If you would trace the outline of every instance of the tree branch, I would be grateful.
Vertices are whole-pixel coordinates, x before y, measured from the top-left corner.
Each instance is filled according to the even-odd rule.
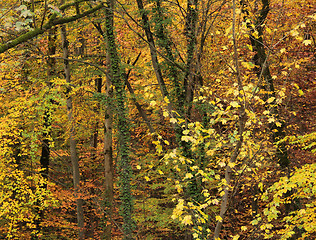
[[[0,53],[3,53],[12,48],[35,37],[45,32],[55,26],[75,21],[97,11],[103,7],[103,2],[95,7],[90,9],[87,11],[83,12],[83,13],[68,17],[56,19],[52,16],[48,22],[40,28],[35,28],[35,29],[24,34],[11,41],[8,42],[0,45]]]

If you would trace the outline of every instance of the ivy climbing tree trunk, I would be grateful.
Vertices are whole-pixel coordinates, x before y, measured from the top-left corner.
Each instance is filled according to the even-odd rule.
[[[142,0],[136,0],[140,14],[142,18],[143,26],[146,36],[150,51],[152,61],[152,65],[159,85],[161,93],[162,93],[163,97],[169,96],[166,85],[163,78],[161,69],[159,65],[157,54],[157,50],[155,44],[153,34],[151,30],[148,17],[144,9],[143,2]]]
[[[70,154],[73,172],[73,176],[74,192],[76,200],[77,209],[77,213],[78,235],[80,240],[84,238],[84,222],[83,203],[83,199],[81,199],[79,195],[80,185],[80,176],[79,163],[79,159],[76,147],[75,133],[73,113],[73,107],[72,98],[69,94],[67,98],[67,103],[68,119],[70,126],[70,137],[69,135]],[[68,43],[66,31],[66,27],[63,25],[61,27],[61,36],[63,53],[64,63],[64,69],[66,81],[69,85],[71,83],[70,74],[70,68],[68,59],[69,57]],[[68,95],[70,90],[68,89]]]
[[[114,0],[107,0],[105,10],[105,31],[110,67],[110,74],[114,88],[115,106],[115,112],[117,120],[118,140],[118,168],[120,179],[119,186],[120,184],[120,196],[121,200],[120,213],[123,219],[123,226],[122,226],[124,238],[125,240],[134,239],[133,236],[134,223],[132,217],[132,211],[133,207],[131,189],[131,177],[132,171],[130,163],[130,137],[128,115],[127,106],[126,108],[125,82],[124,75],[122,71],[120,58],[118,54],[115,36],[114,35],[114,21],[113,16],[114,4]]]
[[[157,37],[158,47],[164,50],[167,59],[166,63],[168,67],[167,74],[173,89],[170,92],[171,97],[177,100],[173,102],[175,102],[175,106],[178,112],[183,116],[183,108],[184,104],[183,95],[183,87],[181,83],[181,73],[174,64],[176,60],[172,47],[174,45],[171,40],[170,36],[167,31],[168,27],[166,23],[166,18],[163,13],[166,11],[163,7],[162,0],[156,0],[156,10],[154,16],[156,23],[155,27],[156,31],[155,34]]]

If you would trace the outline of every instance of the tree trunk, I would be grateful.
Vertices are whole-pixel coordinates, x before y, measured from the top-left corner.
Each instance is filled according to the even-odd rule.
[[[123,225],[122,227],[124,236],[124,240],[134,239],[132,235],[134,227],[134,223],[132,217],[132,209],[133,207],[131,189],[131,177],[132,171],[130,163],[130,149],[129,145],[130,141],[128,114],[125,104],[127,100],[125,94],[125,81],[122,70],[119,56],[117,51],[116,40],[114,34],[113,18],[114,0],[106,0],[105,17],[105,24],[106,30],[105,32],[107,44],[107,49],[110,65],[110,75],[112,79],[112,83],[115,88],[115,100],[118,134],[118,169],[120,176],[120,194],[121,202],[120,213],[123,219]]]
[[[113,205],[113,177],[114,173],[113,164],[113,159],[112,138],[113,116],[112,110],[110,104],[108,104],[105,109],[104,130],[104,196],[103,198],[105,210],[104,215],[104,221],[105,227],[103,237],[103,239],[107,240],[111,240],[112,221]],[[106,88],[106,95],[110,100],[113,96],[113,92],[111,80],[111,64],[109,53],[107,53],[107,65]],[[109,48],[109,46],[106,47]]]
[[[79,163],[79,159],[76,148],[75,132],[73,114],[73,108],[72,97],[69,95],[67,98],[67,102],[68,120],[70,124],[70,133],[69,140],[71,160],[73,172],[73,176],[74,192],[76,200],[77,210],[77,218],[79,240],[84,239],[84,221],[83,204],[83,200],[78,196],[80,187],[80,176]],[[66,27],[62,24],[61,31],[62,47],[63,51],[64,65],[64,70],[67,83],[71,84],[70,73],[70,68],[68,59],[69,57],[68,46],[68,42],[66,32]]]
[[[148,17],[144,9],[143,2],[142,0],[136,0],[138,7],[140,13],[142,18],[143,26],[146,36],[150,50],[153,68],[161,91],[163,97],[169,96],[168,95],[168,93],[167,88],[163,79],[161,69],[158,62],[157,53],[157,49],[156,49],[154,40],[153,35],[150,28],[149,21]]]
[[[216,240],[219,238],[221,230],[226,213],[229,206],[229,198],[231,187],[232,170],[229,163],[236,163],[241,148],[243,143],[243,135],[245,127],[246,119],[245,106],[243,102],[243,97],[242,92],[243,86],[239,66],[236,35],[235,31],[236,31],[235,25],[236,23],[236,5],[235,0],[233,0],[233,18],[232,29],[233,35],[234,57],[234,66],[236,70],[235,74],[237,79],[239,96],[238,94],[238,101],[240,106],[239,109],[238,120],[239,118],[238,127],[238,136],[239,138],[227,165],[225,171],[225,179],[226,183],[223,188],[224,194],[222,198],[219,217],[221,218],[217,221],[216,226],[214,232],[214,239]]]
[[[268,59],[263,42],[263,25],[266,18],[269,12],[269,0],[262,0],[262,7],[254,25],[255,29],[254,30],[250,23],[247,23],[248,29],[249,27],[251,33],[257,31],[258,37],[256,38],[254,34],[250,35],[250,41],[255,53],[253,60],[255,65],[260,66],[255,69],[259,80],[259,84],[263,79],[265,81],[261,85],[267,93],[266,93],[264,98],[266,102],[270,97],[274,97],[274,99],[269,105],[267,102],[266,108],[270,110],[276,120],[275,122],[271,123],[270,127],[272,134],[272,141],[276,144],[280,140],[285,137],[284,127],[284,122],[280,118],[276,102],[276,96],[273,79],[270,71]],[[289,163],[288,154],[285,142],[277,145],[276,154],[276,158],[281,167],[284,168],[288,167]],[[242,0],[241,3],[243,7],[243,11],[247,17],[249,14],[245,7],[246,3]],[[281,126],[276,126],[276,121],[280,121]]]
[[[43,183],[43,188],[47,189],[47,184],[49,171],[50,153],[50,138],[51,116],[51,112],[50,108],[51,100],[49,102],[45,102],[46,106],[44,112],[44,117],[42,141],[41,154],[40,160],[41,168],[41,175],[45,180],[44,185]],[[56,60],[50,57],[56,53],[56,28],[53,28],[48,31],[48,52],[47,69],[48,67],[47,74],[47,86],[50,90],[51,86],[51,78],[55,77],[56,71]],[[35,222],[36,228],[39,234],[42,230],[42,227],[40,225],[44,216],[44,212],[42,210],[38,210],[39,217]],[[32,239],[38,239],[37,235],[32,235]]]

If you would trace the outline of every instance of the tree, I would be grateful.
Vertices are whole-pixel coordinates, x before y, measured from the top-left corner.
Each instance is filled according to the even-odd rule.
[[[149,0],[96,2],[87,0],[69,1],[31,1],[3,3],[0,12],[0,57],[1,61],[0,96],[0,192],[0,238],[47,239],[134,239],[138,238],[189,239],[219,239],[276,238],[295,239],[312,238],[316,231],[312,226],[314,219],[313,185],[314,133],[313,105],[315,100],[313,84],[314,75],[315,15],[312,11],[313,2],[309,0],[283,2],[277,1],[221,1],[201,0],[179,1]]]

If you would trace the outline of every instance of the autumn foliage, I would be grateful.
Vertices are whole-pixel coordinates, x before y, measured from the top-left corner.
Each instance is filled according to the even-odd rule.
[[[112,0],[0,1],[0,239],[215,239],[316,239],[316,190],[315,133],[316,22],[315,3],[311,0],[243,0],[239,1],[183,0],[152,0],[118,1]]]

